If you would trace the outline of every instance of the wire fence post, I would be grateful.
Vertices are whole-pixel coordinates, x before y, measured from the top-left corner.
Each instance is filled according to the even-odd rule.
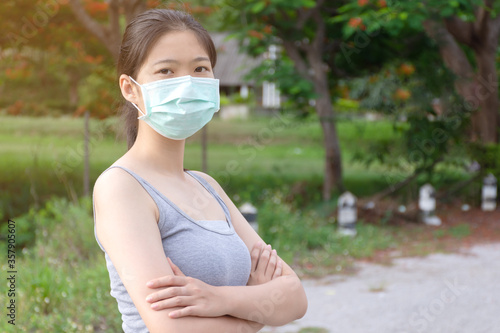
[[[86,198],[89,194],[90,190],[89,181],[90,183],[89,176],[90,171],[89,158],[89,142],[90,138],[89,123],[90,114],[89,110],[85,110],[84,133],[84,163],[83,186],[83,194]]]

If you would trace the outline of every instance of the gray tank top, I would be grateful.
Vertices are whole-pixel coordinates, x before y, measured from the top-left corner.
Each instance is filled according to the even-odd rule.
[[[112,166],[105,171],[115,167],[120,168],[127,172],[137,180],[149,194],[155,202],[159,211],[159,218],[158,225],[165,254],[182,270],[185,275],[199,279],[208,284],[216,286],[231,286],[246,285],[250,274],[251,262],[249,251],[243,241],[239,238],[232,225],[228,208],[214,189],[202,178],[191,172],[185,171],[197,180],[220,203],[227,221],[197,221],[192,219],[161,193],[141,177],[130,170],[120,166]],[[109,273],[111,289],[110,293],[117,301],[123,322],[122,326],[124,333],[148,333],[147,328],[119,276],[113,263],[98,239],[95,232],[96,241],[104,252],[107,268]]]

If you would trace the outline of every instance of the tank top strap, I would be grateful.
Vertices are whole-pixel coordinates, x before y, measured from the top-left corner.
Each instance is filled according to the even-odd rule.
[[[225,202],[224,201],[217,192],[204,178],[189,170],[186,170],[186,172],[198,181],[219,203],[223,210],[228,223],[232,226],[232,223],[230,213],[228,208]]]
[[[145,189],[151,196],[154,200],[156,202],[158,197],[161,197],[162,195],[158,190],[143,178],[136,173],[129,169],[122,166],[117,165],[113,165],[106,169],[103,173],[109,170],[114,168],[118,168],[123,170],[128,173],[138,181]]]

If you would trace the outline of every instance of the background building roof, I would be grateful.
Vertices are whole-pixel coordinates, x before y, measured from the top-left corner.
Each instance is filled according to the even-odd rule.
[[[215,77],[219,79],[221,86],[232,86],[251,85],[252,83],[244,80],[244,76],[247,74],[261,62],[261,60],[257,58],[253,58],[241,52],[241,54],[237,39],[228,39],[229,33],[211,33],[217,52],[217,63],[214,70]]]

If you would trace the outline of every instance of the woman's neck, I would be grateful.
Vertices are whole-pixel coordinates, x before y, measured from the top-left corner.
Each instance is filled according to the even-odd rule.
[[[134,160],[160,173],[172,176],[184,176],[184,168],[183,164],[185,145],[185,140],[174,140],[166,138],[156,132],[146,124],[138,124],[143,127],[138,131],[138,135],[136,141],[128,153],[132,154]]]

